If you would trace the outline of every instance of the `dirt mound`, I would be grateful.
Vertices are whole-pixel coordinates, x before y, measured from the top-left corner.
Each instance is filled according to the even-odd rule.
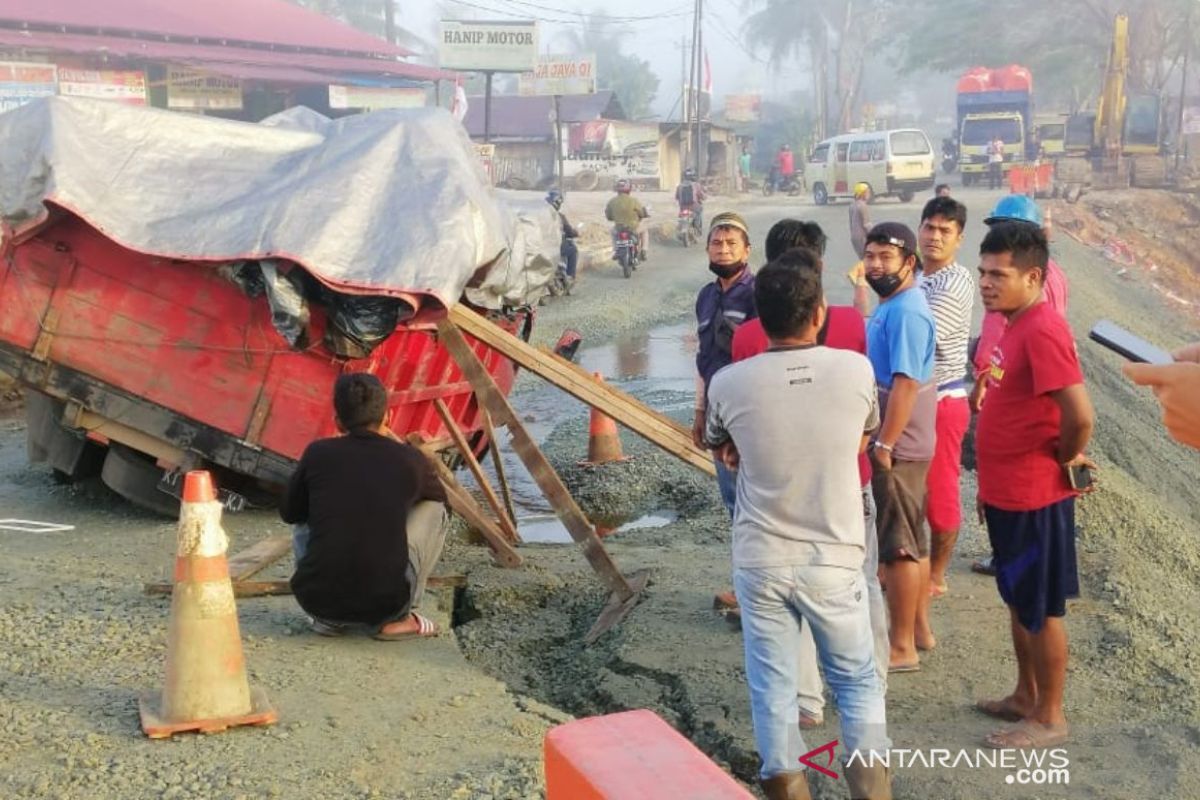
[[[1200,272],[1195,265],[1194,252],[1200,241],[1197,230],[1200,225],[1200,196],[1161,190],[1129,189],[1088,194],[1075,204],[1059,201],[1046,203],[1047,209],[1052,212],[1055,227],[1080,242],[1101,252],[1122,277],[1145,281],[1171,302],[1192,314],[1200,316]]]

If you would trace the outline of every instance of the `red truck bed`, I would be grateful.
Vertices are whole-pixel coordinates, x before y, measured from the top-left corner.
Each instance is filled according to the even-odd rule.
[[[269,483],[282,483],[309,441],[335,434],[331,397],[333,381],[345,371],[377,374],[389,390],[393,429],[401,436],[416,432],[430,439],[449,439],[432,402],[442,398],[462,428],[480,442],[481,417],[470,388],[445,350],[438,345],[432,324],[415,321],[401,326],[364,360],[336,359],[321,343],[326,321],[324,309],[311,304],[310,347],[294,351],[273,327],[266,297],[250,298],[212,264],[148,256],[122,248],[73,215],[61,213],[54,223],[17,245],[0,266],[0,367],[28,386],[117,424],[112,430],[131,429],[165,444],[161,451],[126,442],[166,463],[172,448]],[[510,361],[472,339],[476,351],[504,391],[511,389],[515,373]],[[529,311],[492,318],[512,332],[529,325]]]

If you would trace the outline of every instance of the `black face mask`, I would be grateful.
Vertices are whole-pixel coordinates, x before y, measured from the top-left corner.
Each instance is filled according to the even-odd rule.
[[[730,265],[720,265],[710,261],[709,268],[710,272],[722,279],[729,279],[734,277],[747,267],[747,262],[742,262]]]
[[[884,274],[877,277],[871,277],[868,273],[865,277],[866,281],[875,293],[881,298],[886,299],[895,293],[906,279],[902,272]]]

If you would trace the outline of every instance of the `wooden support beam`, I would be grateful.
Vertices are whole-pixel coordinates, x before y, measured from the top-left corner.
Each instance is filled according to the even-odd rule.
[[[500,500],[496,495],[473,452],[470,444],[442,399],[438,398],[433,403],[447,430],[450,434],[498,521],[499,527],[509,542],[516,543],[520,541],[512,519],[508,515]]]
[[[536,443],[526,430],[489,373],[453,322],[445,318],[438,323],[439,342],[448,351],[472,386],[479,403],[491,413],[494,422],[507,427],[511,445],[574,540],[579,544],[592,567],[611,589],[615,597],[623,603],[637,596],[611,558],[594,529]]]
[[[232,582],[235,596],[240,598],[249,597],[291,595],[290,580],[284,580],[260,580],[256,581],[242,580]],[[446,575],[433,575],[428,578],[426,586],[432,589],[467,586],[466,576],[461,574],[450,574]],[[143,585],[145,594],[153,596],[170,595],[173,590],[173,584],[169,582],[156,582]]]
[[[232,580],[243,581],[260,572],[286,555],[292,552],[292,536],[279,535],[266,538],[232,556],[228,561],[229,573]]]
[[[504,534],[494,521],[487,516],[471,496],[457,481],[452,472],[435,452],[429,450],[416,435],[411,435],[408,442],[423,450],[432,465],[447,495],[447,501],[451,509],[463,517],[466,522],[481,533],[491,548],[495,559],[500,566],[511,568],[519,567],[523,560],[506,538]]]
[[[515,529],[518,523],[511,491],[507,479],[502,457],[490,415],[484,407],[480,409],[485,434],[489,443],[489,449],[500,486],[506,508]]]
[[[667,452],[707,474],[715,476],[715,468],[710,453],[693,445],[690,429],[667,416],[646,407],[634,398],[607,384],[600,382],[579,367],[547,350],[540,350],[501,329],[462,305],[455,305],[449,311],[449,323],[585,403],[599,410]],[[498,417],[493,420],[498,424],[505,424]]]

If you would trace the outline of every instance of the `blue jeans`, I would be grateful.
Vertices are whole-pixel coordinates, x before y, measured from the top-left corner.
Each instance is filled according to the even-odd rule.
[[[863,490],[863,499],[866,554],[862,570],[867,587],[871,629],[874,643],[875,669],[886,695],[889,655],[888,620],[887,609],[878,577],[878,540],[875,522],[876,510],[872,489],[869,483]],[[800,710],[808,716],[818,718],[823,716],[824,698],[816,647],[810,625],[803,625],[801,632],[798,665],[798,700]]]
[[[798,726],[796,655],[799,644],[801,620],[812,629],[821,664],[835,697],[840,717],[842,738],[846,751],[881,752],[889,748],[883,687],[876,671],[866,585],[862,570],[825,566],[735,568],[734,584],[742,616],[745,662],[756,744],[763,763],[760,772],[762,779],[802,769],[798,758],[809,750]]]
[[[732,520],[736,505],[736,487],[737,473],[726,468],[719,458],[714,457],[718,486],[723,504]]]

